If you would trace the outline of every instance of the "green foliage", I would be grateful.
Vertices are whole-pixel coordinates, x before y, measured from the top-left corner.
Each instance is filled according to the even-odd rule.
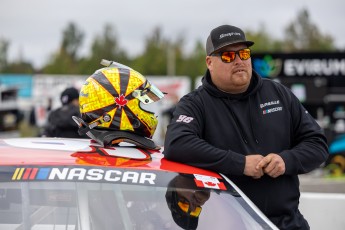
[[[59,49],[56,53],[52,54],[50,59],[46,65],[42,70],[42,73],[51,74],[80,74],[79,67],[79,59],[77,58],[77,54],[82,44],[84,36],[82,31],[73,23],[69,23],[65,30],[63,32],[63,36],[61,44]]]
[[[67,27],[63,32],[63,38],[61,46],[61,51],[65,52],[73,61],[76,61],[78,51],[82,44],[84,36],[84,33],[80,30],[78,28],[74,23],[69,23]]]
[[[19,58],[20,59],[13,62],[9,63],[8,64],[7,58],[9,45],[9,41],[8,41],[4,39],[0,39],[0,73],[22,73],[31,74],[35,71],[31,63],[30,63]]]
[[[7,66],[7,55],[9,44],[9,42],[8,41],[4,39],[0,39],[0,72],[2,72]]]
[[[152,35],[147,38],[145,44],[145,48],[143,54],[139,55],[138,57],[134,58],[132,64],[132,68],[136,70],[145,75],[166,75],[167,71],[167,50],[169,45],[167,41],[162,37],[162,32],[160,28],[154,28]]]
[[[285,37],[284,50],[291,52],[294,51],[331,51],[335,50],[333,43],[333,38],[329,35],[323,35],[319,30],[317,26],[310,21],[309,14],[307,10],[303,10],[298,13],[296,20],[290,23],[285,30]]]
[[[80,74],[92,74],[96,70],[102,67],[99,62],[103,59],[111,60],[127,65],[129,61],[125,52],[120,48],[116,34],[113,27],[108,24],[104,27],[102,36],[96,36],[91,46],[90,55],[87,57],[82,59],[80,63]]]
[[[118,36],[112,26],[108,24],[104,27],[102,34],[95,37],[91,44],[89,54],[82,57],[78,55],[84,39],[84,33],[73,23],[69,23],[63,31],[63,35],[59,49],[53,53],[45,65],[41,70],[34,70],[31,64],[21,60],[8,64],[7,53],[9,43],[5,40],[0,40],[0,72],[22,73],[37,72],[48,74],[91,74],[96,70],[102,67],[100,64],[101,59],[106,59],[115,61],[129,66],[145,75],[159,75],[164,76],[169,75],[188,76],[193,79],[204,74],[206,69],[204,41],[196,41],[194,49],[188,53],[185,52],[183,35],[179,36],[175,41],[163,37],[162,29],[157,27],[148,36],[145,41],[144,51],[135,57],[129,58],[126,52],[120,46],[118,40]],[[253,52],[285,52],[308,51],[330,51],[335,50],[333,38],[329,35],[321,33],[317,27],[310,20],[307,10],[302,10],[297,16],[295,20],[285,28],[285,39],[279,40],[270,35],[263,24],[257,31],[246,31],[247,39],[254,41],[255,45],[252,48]]]
[[[57,53],[52,55],[50,60],[47,65],[43,68],[41,72],[47,74],[77,74],[79,73],[77,63],[69,54],[64,51],[66,50],[59,50],[61,51]]]
[[[251,49],[255,52],[278,52],[283,50],[283,42],[280,41],[271,36],[264,25],[261,25],[257,32],[255,31],[247,31],[246,34],[247,39],[255,42],[254,46]]]
[[[207,67],[206,66],[206,51],[204,45],[204,43],[200,41],[197,41],[194,48],[191,53],[185,60],[181,65],[178,75],[181,75],[190,76],[194,81],[196,77],[203,76],[205,72]]]
[[[23,61],[19,61],[17,62],[13,62],[7,65],[3,69],[1,72],[4,73],[18,73],[31,74],[35,73],[34,67],[33,67],[31,63]]]

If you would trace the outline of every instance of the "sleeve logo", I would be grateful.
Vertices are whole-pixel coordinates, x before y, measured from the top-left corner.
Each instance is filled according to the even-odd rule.
[[[178,119],[177,118],[176,122],[180,122],[189,123],[194,119],[193,117],[189,117],[185,115],[180,115]]]

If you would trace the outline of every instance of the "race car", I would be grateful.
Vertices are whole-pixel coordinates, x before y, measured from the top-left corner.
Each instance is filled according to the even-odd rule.
[[[78,230],[137,229],[238,229],[278,229],[237,187],[234,183],[223,175],[213,172],[166,160],[162,155],[163,148],[159,150],[148,150],[125,143],[112,147],[104,148],[94,141],[87,139],[50,138],[9,138],[0,140],[0,229],[8,230],[17,229],[74,229]]]

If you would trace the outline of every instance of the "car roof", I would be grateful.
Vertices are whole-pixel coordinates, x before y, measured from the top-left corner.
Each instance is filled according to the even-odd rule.
[[[120,168],[131,168],[166,171],[190,174],[200,174],[220,178],[221,176],[217,173],[210,171],[167,160],[163,157],[163,147],[159,150],[151,150],[139,148],[125,143],[119,146],[104,148],[91,140],[87,139],[57,138],[47,138],[33,137],[31,138],[10,138],[0,140],[0,166],[94,166]]]

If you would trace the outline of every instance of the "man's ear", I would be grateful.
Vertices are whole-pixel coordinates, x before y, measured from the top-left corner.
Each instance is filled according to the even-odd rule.
[[[206,65],[208,69],[212,68],[212,58],[210,56],[206,56]]]

